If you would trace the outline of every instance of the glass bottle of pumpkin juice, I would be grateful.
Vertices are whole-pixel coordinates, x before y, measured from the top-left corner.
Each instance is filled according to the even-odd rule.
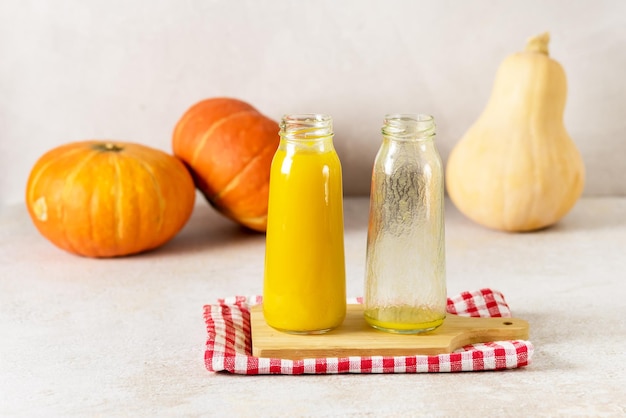
[[[265,320],[271,327],[284,332],[300,334],[317,334],[326,332],[340,325],[345,318],[346,306],[342,179],[341,165],[333,144],[332,120],[330,116],[317,114],[284,115],[280,128],[280,143],[271,165],[263,299],[263,309]]]

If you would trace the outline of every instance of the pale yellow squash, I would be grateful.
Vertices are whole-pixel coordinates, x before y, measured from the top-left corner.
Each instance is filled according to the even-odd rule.
[[[452,201],[462,213],[474,221],[490,228],[507,231],[531,231],[549,226],[557,222],[571,209],[582,194],[585,172],[581,155],[564,127],[563,119],[567,90],[565,73],[561,65],[548,56],[548,33],[529,39],[524,51],[511,55],[504,60],[497,72],[491,96],[483,113],[452,150],[446,165],[446,187]]]

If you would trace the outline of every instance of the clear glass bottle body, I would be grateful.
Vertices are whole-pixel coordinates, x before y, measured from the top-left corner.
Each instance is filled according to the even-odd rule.
[[[346,310],[342,175],[340,162],[333,145],[332,119],[325,115],[286,115],[281,122],[281,140],[271,166],[265,265],[263,308],[266,322],[274,328],[284,332],[306,334],[323,333],[340,325],[345,318]]]
[[[416,333],[429,331],[439,326],[445,318],[447,298],[446,287],[443,165],[435,144],[435,122],[430,115],[386,115],[382,132],[383,140],[374,164],[372,175],[367,246],[364,305],[366,321],[375,328],[395,333]]]

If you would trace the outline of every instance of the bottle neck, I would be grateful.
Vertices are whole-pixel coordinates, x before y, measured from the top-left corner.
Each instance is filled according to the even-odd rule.
[[[329,115],[317,114],[296,114],[294,115],[285,115],[282,119],[280,125],[280,147],[287,150],[305,150],[321,152],[333,150],[333,138],[332,119]]]
[[[406,142],[431,142],[435,139],[436,133],[436,126],[433,117],[429,115],[417,114],[390,114],[385,116],[382,131],[383,136],[386,140]]]

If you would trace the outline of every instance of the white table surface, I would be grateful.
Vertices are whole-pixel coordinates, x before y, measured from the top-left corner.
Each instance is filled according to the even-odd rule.
[[[465,219],[448,201],[446,214],[448,282],[449,294],[489,287],[503,292],[515,316],[529,320],[535,352],[531,366],[503,372],[395,375],[243,376],[208,373],[203,360],[206,333],[202,315],[202,306],[224,296],[261,294],[265,236],[246,232],[217,214],[201,199],[188,225],[174,240],[156,251],[134,257],[100,260],[77,257],[57,249],[37,233],[22,205],[0,209],[0,416],[92,417],[143,416],[522,416],[626,416],[626,198],[585,198],[555,227],[537,233],[511,234],[488,230]],[[352,197],[345,202],[347,279],[348,296],[362,295],[368,199]]]

